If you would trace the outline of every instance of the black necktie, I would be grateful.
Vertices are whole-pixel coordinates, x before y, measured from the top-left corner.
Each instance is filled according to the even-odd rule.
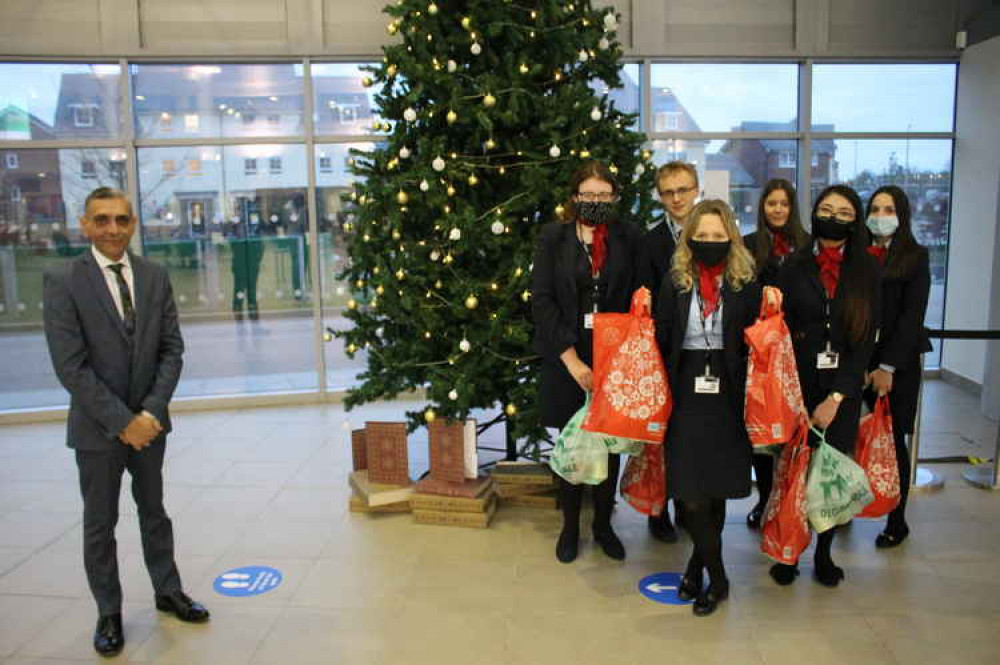
[[[128,285],[123,275],[124,264],[118,263],[107,266],[115,273],[122,303],[122,307],[124,316],[123,319],[126,331],[130,336],[134,333],[136,320],[136,316],[133,303]]]

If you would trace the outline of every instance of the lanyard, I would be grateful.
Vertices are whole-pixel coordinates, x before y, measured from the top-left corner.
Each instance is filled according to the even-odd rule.
[[[702,299],[700,294],[700,290],[694,288],[696,296],[696,303],[698,315],[701,322],[702,333],[705,343],[705,376],[711,376],[711,345],[708,333],[710,329],[714,331],[716,323],[720,317],[718,316],[721,305],[721,292],[720,295],[720,301],[715,310],[706,317],[704,314],[704,308]]]
[[[599,269],[595,275],[593,259],[591,253],[592,245],[588,246],[584,241],[578,225],[577,227],[577,239],[588,261],[593,282],[592,291],[593,304],[592,307],[594,313],[598,312],[598,305],[600,289],[599,288],[599,282],[601,274]]]

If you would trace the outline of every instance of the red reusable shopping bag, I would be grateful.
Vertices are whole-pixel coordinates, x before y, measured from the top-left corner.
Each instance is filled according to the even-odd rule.
[[[650,314],[650,291],[643,287],[634,292],[630,313],[599,313],[594,316],[594,392],[591,408],[582,426],[583,430],[655,444],[662,444],[672,405],[672,401],[664,367],[655,338],[654,323]]]
[[[901,498],[901,490],[888,396],[884,395],[877,399],[873,412],[863,417],[860,422],[856,444],[856,460],[865,471],[876,499],[857,516],[871,518],[884,516],[893,510],[898,504]]]
[[[747,431],[752,444],[758,446],[781,444],[792,439],[800,423],[808,422],[808,415],[805,410],[791,337],[781,309],[781,291],[766,286],[758,321],[744,331],[749,353],[745,403],[745,418]],[[769,292],[775,295],[775,303],[769,303],[766,296]]]
[[[640,513],[648,515],[660,515],[664,507],[666,499],[664,454],[663,445],[645,445],[640,455],[629,457],[621,482],[621,495]]]
[[[775,478],[771,494],[765,508],[761,531],[761,551],[777,562],[791,565],[796,563],[800,555],[809,545],[811,537],[807,514],[806,484],[812,450],[807,445],[808,428],[802,426],[795,440],[782,447],[775,471]]]

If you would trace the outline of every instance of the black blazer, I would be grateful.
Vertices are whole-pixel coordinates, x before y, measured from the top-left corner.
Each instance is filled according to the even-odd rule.
[[[787,260],[791,254],[784,256],[776,256],[772,253],[765,265],[756,267],[758,280],[762,286],[775,286],[780,268]],[[743,237],[744,244],[751,255],[755,257],[757,238],[760,231],[755,231]]]
[[[871,326],[871,333],[858,345],[849,343],[844,328],[842,308],[843,290],[839,288],[831,304],[831,322],[830,339],[832,350],[839,353],[839,368],[835,371],[821,371],[817,369],[817,354],[824,350],[826,342],[825,327],[825,291],[819,278],[819,269],[813,253],[813,246],[810,244],[788,256],[778,275],[778,287],[782,290],[785,319],[792,336],[800,380],[807,408],[811,411],[834,390],[848,397],[859,397],[863,386],[864,378],[875,344],[875,336],[879,317],[880,283],[874,290],[873,314],[876,325]],[[866,254],[863,259],[871,262],[873,272],[880,277],[881,271],[874,258]]]
[[[920,246],[916,265],[910,273],[899,278],[891,277],[887,274],[883,275],[882,294],[881,327],[878,341],[872,359],[871,367],[876,367],[880,364],[888,364],[899,370],[907,370],[919,367],[919,354],[932,350],[924,320],[929,299],[930,283],[929,254],[926,248]],[[887,267],[892,266],[893,256],[891,246],[887,260]]]
[[[540,410],[543,426],[562,427],[571,415],[583,404],[584,394],[559,358],[562,353],[579,342],[582,336],[575,271],[580,249],[575,224],[554,222],[545,225],[537,238],[532,271],[532,314],[534,325],[533,349],[543,358],[540,385]],[[641,234],[638,228],[628,222],[619,221],[609,225],[605,266],[600,277],[602,299],[599,312],[626,312],[630,310],[632,295],[638,286],[637,261]]]
[[[44,274],[44,327],[50,355],[56,375],[71,397],[68,425],[68,446],[84,450],[105,450],[121,448],[122,443],[116,438],[138,412],[146,409],[159,420],[165,430],[160,438],[171,429],[168,406],[180,377],[184,347],[168,273],[164,267],[130,253],[134,282],[133,296],[137,316],[135,333],[130,341],[99,266],[88,248],[81,256]]]
[[[665,219],[644,234],[641,244],[639,259],[639,284],[650,289],[654,308],[659,299],[659,291],[662,283],[669,272],[676,244],[669,227],[668,221]]]
[[[731,403],[742,421],[745,397],[745,388],[747,372],[748,350],[744,337],[744,330],[755,322],[759,314],[762,294],[762,289],[757,281],[751,281],[739,291],[733,291],[727,283],[723,284],[721,291],[723,323],[723,339],[728,385],[736,388],[730,391]],[[670,380],[672,393],[677,394],[685,388],[676,383],[693,294],[693,289],[685,292],[679,291],[671,279],[667,278],[662,283],[655,312],[656,339]]]

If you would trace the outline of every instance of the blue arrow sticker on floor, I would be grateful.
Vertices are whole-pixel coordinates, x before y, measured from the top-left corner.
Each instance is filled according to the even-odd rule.
[[[248,566],[230,570],[218,576],[214,583],[214,590],[221,595],[236,597],[245,597],[259,595],[270,591],[279,586],[282,580],[282,573],[276,569],[265,566]]]
[[[647,576],[640,581],[638,587],[640,593],[649,599],[662,604],[686,605],[693,601],[685,601],[677,598],[677,590],[683,574],[670,572],[663,572]]]

